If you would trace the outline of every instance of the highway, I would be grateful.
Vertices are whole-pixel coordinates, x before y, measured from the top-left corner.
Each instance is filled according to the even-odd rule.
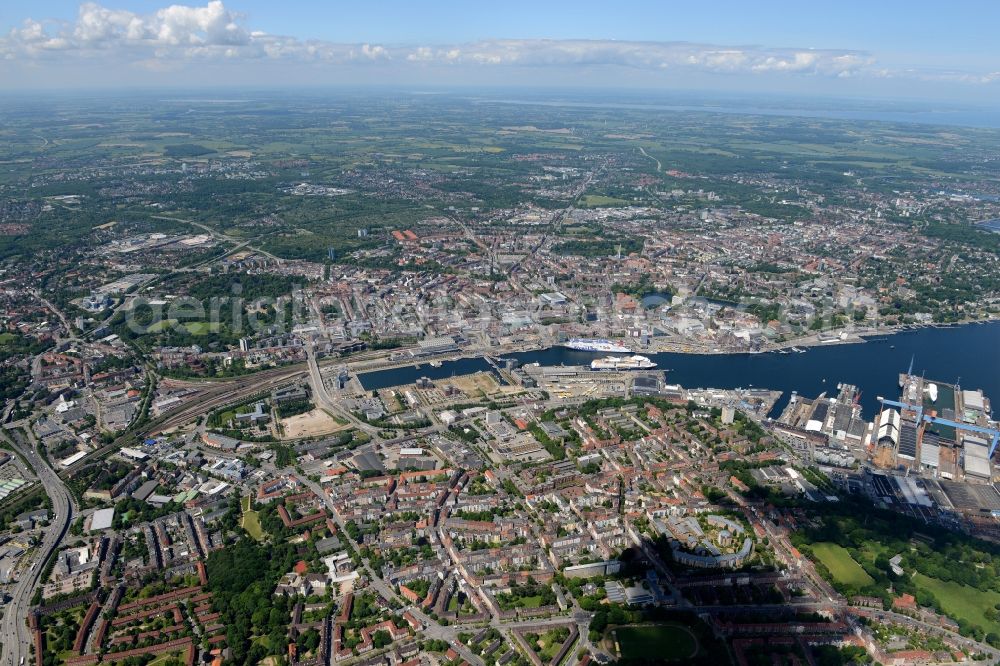
[[[10,591],[11,600],[4,606],[4,614],[0,624],[0,643],[3,647],[2,666],[15,666],[23,656],[27,662],[31,654],[31,637],[26,623],[33,593],[48,558],[57,549],[67,533],[77,509],[70,494],[60,478],[35,450],[36,443],[27,422],[22,421],[10,425],[14,427],[22,426],[25,436],[14,430],[9,438],[7,432],[0,431],[0,437],[12,444],[31,465],[52,502],[53,517],[38,547],[27,558],[28,571],[24,572]]]
[[[156,435],[172,428],[182,426],[220,407],[237,403],[257,393],[266,392],[306,378],[312,386],[318,405],[334,415],[348,420],[351,424],[375,438],[379,437],[379,429],[362,421],[331,399],[323,383],[318,361],[310,344],[307,348],[307,364],[299,363],[261,371],[248,375],[226,380],[179,381],[175,383],[203,387],[199,393],[188,397],[183,404],[153,419],[141,429],[127,431],[111,443],[93,451],[63,472],[71,474],[98,459],[149,435]],[[352,369],[355,364],[368,364],[377,357],[372,354],[360,354],[348,360],[335,359]],[[410,437],[401,437],[397,441],[404,441]],[[383,357],[386,352],[379,352]]]
[[[233,244],[232,248],[226,252],[227,255],[231,254],[244,247],[249,247],[250,250],[267,257],[281,264],[284,260],[260,248],[249,245],[253,240],[241,239],[232,237],[214,228],[193,220],[163,215],[153,215],[152,218],[177,222],[181,222],[195,226],[204,231],[217,240],[220,241]],[[208,261],[215,261],[218,257],[213,257]]]
[[[379,438],[379,429],[364,422],[359,419],[347,409],[344,408],[330,397],[323,379],[314,350],[312,339],[307,339],[305,346],[310,383],[315,400],[318,406],[333,415],[343,418],[362,431],[375,438]]]

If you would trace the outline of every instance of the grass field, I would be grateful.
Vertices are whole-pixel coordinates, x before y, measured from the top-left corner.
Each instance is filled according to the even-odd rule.
[[[258,541],[263,541],[264,537],[264,533],[259,521],[259,517],[257,512],[250,509],[250,497],[246,497],[241,500],[241,504],[243,511],[241,523],[241,527],[253,538]]]
[[[209,331],[216,332],[219,330],[219,324],[216,322],[202,322],[196,321],[194,322],[187,322],[183,325],[191,335],[206,335]]]
[[[176,650],[175,651],[167,652],[160,655],[148,664],[148,666],[162,666],[165,664],[178,660],[182,651]]]
[[[824,564],[837,581],[843,584],[861,587],[875,582],[852,557],[847,550],[837,544],[826,542],[813,544],[812,549],[817,558]]]
[[[623,626],[611,631],[623,659],[680,661],[689,659],[694,656],[698,649],[698,643],[692,632],[683,626],[668,624],[657,625]]]
[[[564,628],[557,628],[548,631],[540,637],[540,650],[536,651],[543,663],[550,663],[556,655],[569,635],[569,630]]]
[[[0,345],[8,345],[17,339],[16,334],[5,332],[0,334]]]
[[[588,207],[616,206],[627,205],[627,201],[617,198],[599,195],[584,195],[582,202],[583,206]]]
[[[522,608],[538,608],[542,602],[542,596],[534,596],[520,597],[514,604],[514,606]]]
[[[163,319],[152,323],[146,328],[146,333],[151,334],[155,334],[174,327],[177,324],[177,320],[171,319]]]
[[[964,620],[972,624],[977,625],[988,632],[1000,632],[1000,624],[990,621],[984,614],[1000,602],[1000,592],[980,590],[953,582],[944,581],[918,573],[913,576],[914,583],[920,587],[932,593],[940,603],[944,612],[958,620]]]

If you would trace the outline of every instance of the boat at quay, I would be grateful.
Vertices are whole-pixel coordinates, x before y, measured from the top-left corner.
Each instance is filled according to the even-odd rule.
[[[638,370],[651,369],[658,366],[646,356],[636,355],[622,357],[610,356],[593,360],[590,366],[592,370],[613,370],[617,371],[628,370]]]
[[[561,345],[566,348],[577,351],[605,353],[631,353],[632,350],[619,343],[604,339],[596,339],[574,338]]]
[[[841,382],[852,383],[862,392],[861,402],[868,416],[880,408],[876,396],[894,395],[898,390],[897,377],[914,359],[913,372],[952,381],[982,389],[988,395],[1000,395],[1000,322],[938,328],[930,327],[904,331],[863,343],[811,347],[808,353],[720,354],[701,354],[674,352],[649,354],[650,360],[669,370],[671,382],[690,388],[707,387],[726,389],[755,386],[784,392],[771,414],[780,414],[793,390],[802,395],[816,395]],[[409,366],[360,374],[359,378],[366,391],[412,383],[426,374],[431,380],[493,369],[481,356],[444,361],[441,368],[425,367],[419,370]],[[593,360],[609,353],[594,353],[559,346],[531,351],[504,353],[523,365],[538,363],[543,366],[576,365],[589,366]]]

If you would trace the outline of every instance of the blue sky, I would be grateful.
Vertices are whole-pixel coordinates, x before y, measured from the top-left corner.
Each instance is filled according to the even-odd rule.
[[[997,33],[1000,22],[1000,2],[943,2],[878,0],[825,2],[743,1],[670,2],[666,1],[610,2],[557,2],[510,0],[499,2],[342,1],[260,0],[231,0],[225,6],[246,16],[252,26],[277,34],[345,42],[459,42],[496,38],[609,39],[651,41],[698,41],[722,44],[758,43],[763,45],[858,49],[917,54],[957,52],[972,55],[998,54]],[[76,0],[6,0],[0,4],[0,24],[5,32],[28,17],[74,19],[81,3]],[[198,4],[148,0],[129,0],[102,4],[143,14],[151,13],[170,4]]]
[[[994,103],[1000,100],[1000,49],[996,35],[1000,21],[1000,1],[904,2],[893,0],[795,2],[756,0],[712,2],[595,1],[411,2],[319,2],[260,0],[101,0],[94,2],[4,0],[0,5],[0,85],[19,87],[284,84],[325,85],[372,83],[428,85],[497,84],[608,86],[831,94]]]

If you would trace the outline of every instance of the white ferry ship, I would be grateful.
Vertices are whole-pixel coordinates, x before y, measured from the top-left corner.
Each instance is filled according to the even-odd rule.
[[[639,370],[655,368],[658,365],[647,357],[639,355],[632,355],[634,356],[622,357],[611,356],[599,359],[596,359],[591,362],[591,370]]]
[[[604,339],[593,339],[573,338],[562,345],[567,348],[582,351],[609,353],[630,353],[633,351],[619,343]]]

